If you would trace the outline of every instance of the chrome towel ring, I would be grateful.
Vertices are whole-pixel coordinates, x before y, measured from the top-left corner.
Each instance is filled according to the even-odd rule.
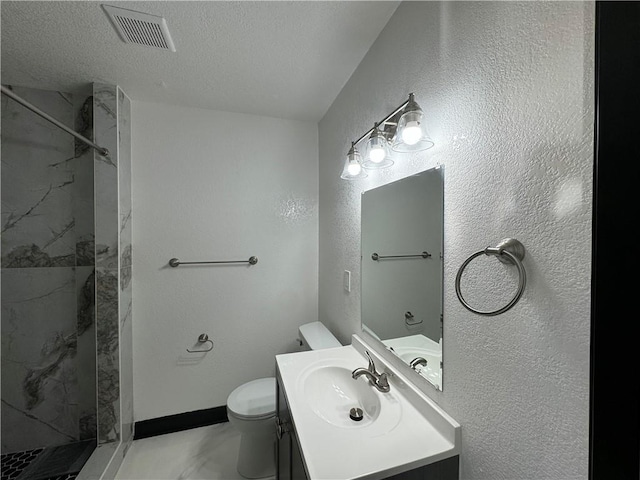
[[[455,282],[455,288],[457,296],[460,301],[465,308],[474,313],[485,316],[493,316],[501,314],[509,310],[518,302],[523,292],[526,285],[526,273],[524,267],[521,262],[525,255],[525,248],[522,243],[515,239],[509,238],[503,240],[495,247],[488,247],[471,255],[461,266],[458,271]],[[503,263],[517,266],[519,277],[519,284],[515,296],[503,307],[494,311],[480,311],[473,308],[466,302],[461,293],[460,282],[463,271],[472,260],[483,254],[496,256]]]

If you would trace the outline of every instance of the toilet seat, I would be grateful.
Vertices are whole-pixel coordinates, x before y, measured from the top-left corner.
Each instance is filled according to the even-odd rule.
[[[240,419],[255,420],[271,417],[275,415],[276,405],[276,382],[275,377],[268,377],[251,381],[241,385],[234,390],[229,396],[227,400],[227,412]]]

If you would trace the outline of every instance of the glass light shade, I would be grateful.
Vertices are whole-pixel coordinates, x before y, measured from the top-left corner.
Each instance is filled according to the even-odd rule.
[[[341,179],[352,180],[362,178],[364,178],[368,176],[362,167],[362,162],[360,154],[353,143],[346,157],[343,171],[341,175]]]
[[[366,159],[363,164],[364,169],[379,169],[389,167],[394,163],[390,156],[391,152],[390,151],[388,142],[376,124],[371,134],[367,143],[367,150]]]
[[[399,120],[395,136],[391,147],[393,151],[405,153],[425,150],[429,148],[433,147],[434,143],[429,136],[426,130],[423,120],[423,111],[415,101],[413,95],[414,94],[410,94],[409,102]]]

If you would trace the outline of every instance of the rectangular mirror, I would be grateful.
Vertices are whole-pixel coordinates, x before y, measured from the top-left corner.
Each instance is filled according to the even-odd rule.
[[[442,390],[443,273],[444,168],[440,166],[370,190],[363,193],[361,205],[361,295],[362,329],[385,346],[418,372],[438,389]]]

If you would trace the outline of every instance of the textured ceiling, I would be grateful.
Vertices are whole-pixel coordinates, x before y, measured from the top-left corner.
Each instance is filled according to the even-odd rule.
[[[177,49],[176,53],[122,42],[111,25],[99,1],[0,1],[1,25],[2,83],[72,92],[82,90],[93,81],[119,84],[132,99],[168,103],[285,118],[318,121],[325,113],[397,7],[399,2],[366,1],[296,2],[272,1],[186,1],[108,2],[104,3],[164,17]]]

